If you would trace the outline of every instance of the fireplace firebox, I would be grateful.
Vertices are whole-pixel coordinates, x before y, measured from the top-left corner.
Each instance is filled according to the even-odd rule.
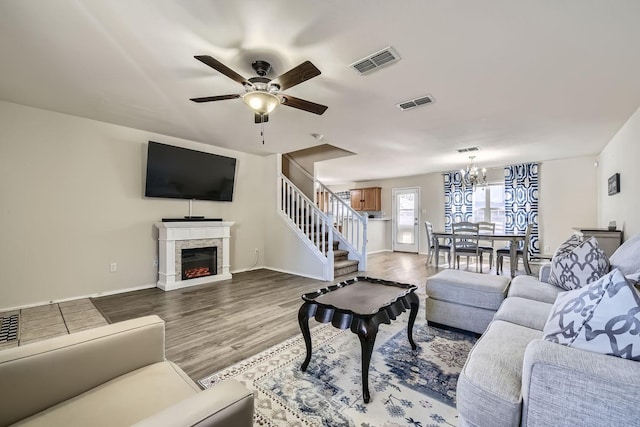
[[[217,247],[204,247],[200,248],[194,248],[182,249],[181,254],[182,280],[194,279],[195,278],[209,276],[217,274]]]

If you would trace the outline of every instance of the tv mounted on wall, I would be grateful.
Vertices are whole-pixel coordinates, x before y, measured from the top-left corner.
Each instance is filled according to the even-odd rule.
[[[232,202],[234,186],[236,159],[227,157],[149,141],[148,145],[145,196],[150,197],[189,199]]]

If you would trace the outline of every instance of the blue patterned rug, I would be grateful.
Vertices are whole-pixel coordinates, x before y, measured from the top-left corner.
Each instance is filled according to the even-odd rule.
[[[390,325],[381,325],[376,340],[369,373],[370,403],[366,405],[362,399],[361,366],[361,352],[359,338],[348,330],[340,331],[327,324],[316,326],[311,330],[313,346],[311,361],[306,373],[299,370],[306,353],[303,337],[299,335],[235,365],[198,381],[204,389],[225,379],[234,378],[255,392],[255,426],[287,426],[428,427],[457,425],[457,412],[455,408],[456,379],[476,338],[459,333],[428,327],[419,314],[414,327],[414,339],[419,349],[412,351],[406,333],[408,313],[404,313]]]

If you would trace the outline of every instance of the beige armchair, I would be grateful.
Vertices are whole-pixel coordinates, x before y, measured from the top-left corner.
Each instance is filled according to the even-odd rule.
[[[0,351],[0,425],[18,424],[28,426],[174,426],[253,426],[253,394],[240,383],[229,380],[203,391],[175,364],[166,360],[164,353],[164,321],[157,316],[147,316]]]

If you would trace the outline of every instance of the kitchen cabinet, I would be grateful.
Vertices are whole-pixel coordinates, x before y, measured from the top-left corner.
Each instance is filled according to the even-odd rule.
[[[381,211],[381,187],[371,187],[369,188],[354,189],[350,190],[351,206],[356,211]]]
[[[330,208],[329,199],[330,193],[326,191],[317,191],[316,194],[316,203],[318,207],[322,212],[327,213],[328,213]]]

